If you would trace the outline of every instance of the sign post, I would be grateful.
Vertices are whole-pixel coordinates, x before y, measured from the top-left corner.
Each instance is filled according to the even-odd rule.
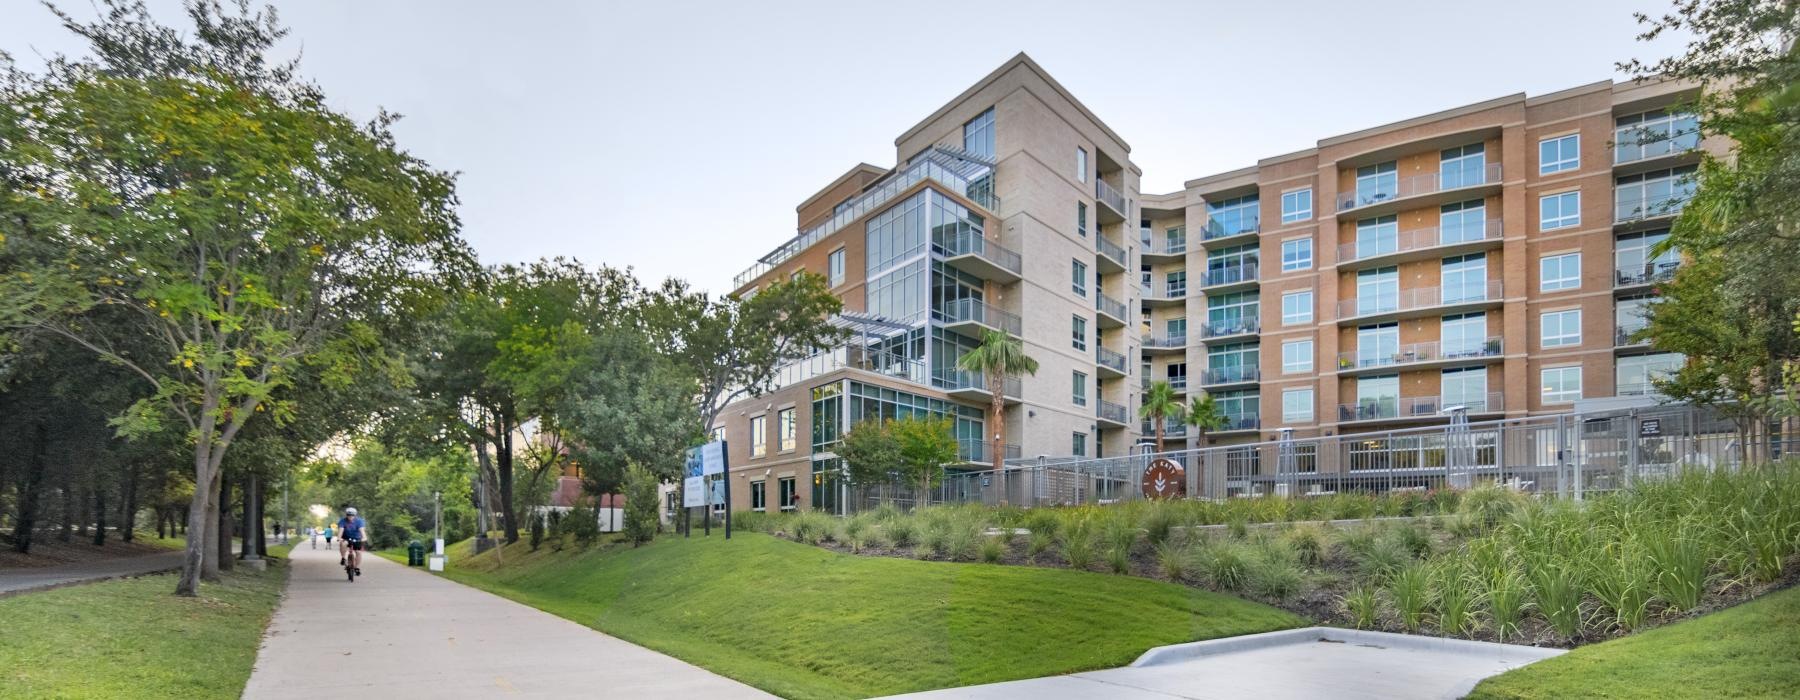
[[[689,449],[686,456],[683,489],[683,505],[691,532],[691,509],[696,507],[703,508],[703,533],[710,536],[710,508],[713,500],[711,478],[716,477],[723,482],[723,499],[726,514],[725,518],[726,538],[730,538],[730,487],[727,464],[727,443],[722,440],[711,442]]]

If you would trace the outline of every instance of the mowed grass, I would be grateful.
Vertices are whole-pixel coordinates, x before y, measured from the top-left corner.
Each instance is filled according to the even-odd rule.
[[[1569,653],[1496,676],[1483,681],[1469,697],[1482,700],[1574,698],[1800,698],[1800,588],[1790,588],[1726,610],[1630,636],[1580,648]]]
[[[616,546],[582,552],[551,553],[548,544],[533,554],[517,544],[505,552],[506,565],[497,565],[492,552],[471,558],[465,545],[451,549],[448,576],[701,666],[787,698],[853,698],[1066,673],[1124,665],[1152,646],[1295,627],[1306,621],[1288,612],[1229,596],[1140,578],[1041,568],[931,562],[844,555],[755,533],[738,533],[729,543],[716,533],[712,538],[665,537],[639,549]]]
[[[174,597],[175,573],[105,581],[0,598],[0,698],[239,698],[253,666],[262,635],[278,601],[287,575],[287,567],[277,564],[262,572],[240,570],[224,573],[221,583],[203,585],[198,598]]]

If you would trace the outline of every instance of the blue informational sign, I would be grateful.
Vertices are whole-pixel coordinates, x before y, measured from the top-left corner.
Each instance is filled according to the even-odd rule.
[[[688,450],[685,456],[683,507],[704,507],[716,502],[725,503],[724,478],[716,480],[712,495],[707,493],[706,477],[723,475],[726,471],[725,442],[715,441]]]

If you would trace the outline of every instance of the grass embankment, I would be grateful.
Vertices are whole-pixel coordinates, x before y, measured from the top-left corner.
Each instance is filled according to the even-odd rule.
[[[6,597],[0,603],[0,698],[236,698],[241,695],[259,649],[261,637],[275,609],[287,577],[287,566],[278,560],[265,571],[236,570],[224,573],[221,583],[203,584],[199,598],[174,597],[175,573],[113,580]],[[271,556],[280,557],[285,548],[271,547]]]
[[[1627,637],[1589,646],[1482,681],[1470,697],[1482,700],[1576,698],[1686,698],[1707,699],[1733,697],[1800,698],[1800,588],[1791,588],[1734,608]]]
[[[753,533],[739,533],[734,539],[665,537],[641,548],[614,546],[589,551],[507,548],[502,566],[491,552],[472,558],[466,543],[451,548],[449,576],[696,664],[787,698],[861,697],[1057,674],[1123,665],[1151,646],[1294,627],[1305,621],[1287,612],[1228,596],[1144,579],[1053,569],[917,561],[845,555]]]

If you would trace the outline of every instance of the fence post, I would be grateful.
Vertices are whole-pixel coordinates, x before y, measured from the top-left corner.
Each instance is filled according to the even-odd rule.
[[[1627,454],[1627,461],[1624,485],[1629,488],[1636,480],[1639,464],[1639,435],[1641,420],[1635,407],[1628,412],[1627,429],[1625,437]]]

